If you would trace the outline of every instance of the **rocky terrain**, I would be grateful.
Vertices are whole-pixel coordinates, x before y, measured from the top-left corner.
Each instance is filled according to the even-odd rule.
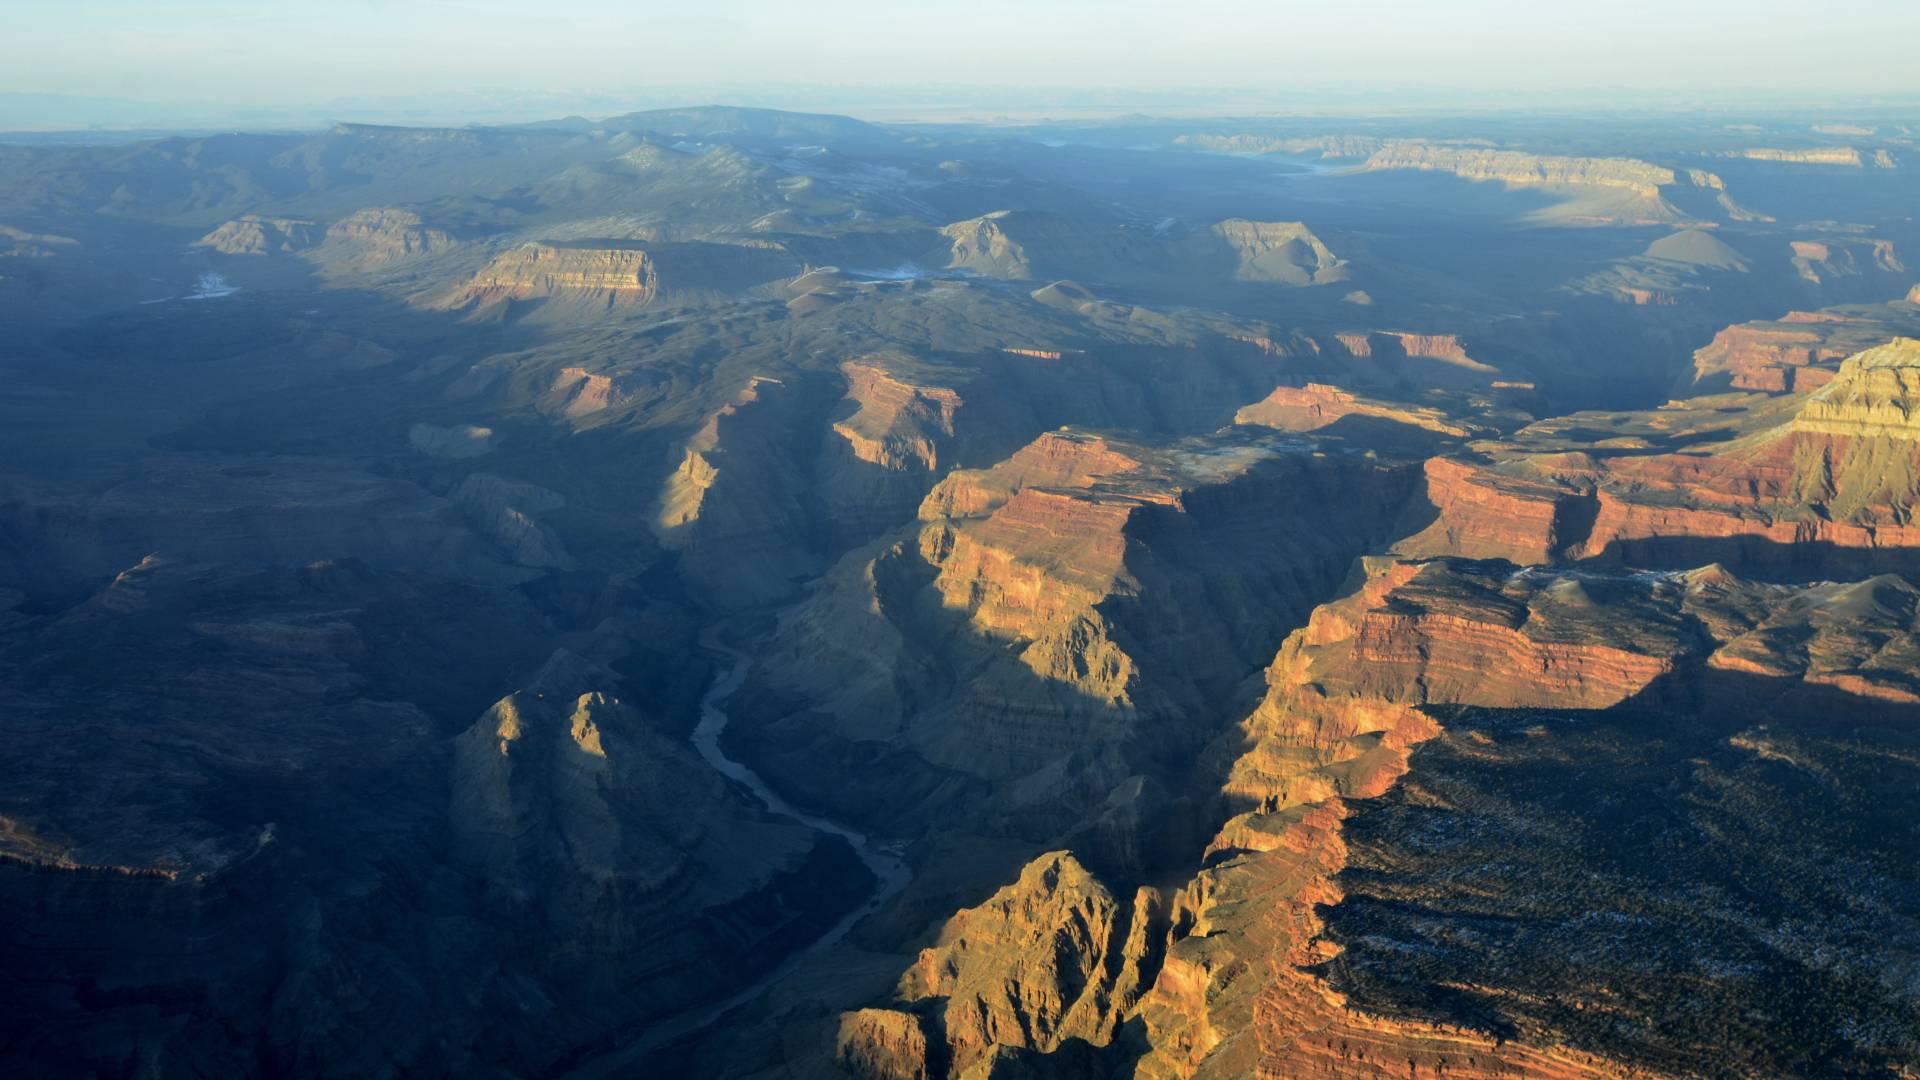
[[[527,124],[0,143],[0,946],[0,1065],[20,1076],[709,1076],[785,1080],[1183,1080],[1214,1077],[1911,1076],[1920,1070],[1920,884],[1911,824],[1920,750],[1920,323],[1910,117],[1426,115],[881,123],[719,106]]]

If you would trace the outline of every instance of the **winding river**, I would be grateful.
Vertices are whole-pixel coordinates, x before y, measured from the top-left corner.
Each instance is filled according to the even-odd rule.
[[[837,944],[861,921],[898,893],[911,881],[911,870],[903,858],[881,847],[861,832],[833,820],[799,811],[775,792],[752,768],[726,755],[721,739],[730,719],[722,704],[745,682],[751,658],[722,642],[711,630],[700,638],[703,647],[726,658],[730,664],[724,675],[714,681],[700,701],[700,719],[690,739],[698,754],[717,771],[743,786],[774,815],[784,817],[815,830],[844,838],[876,879],[875,891],[864,904],[848,913],[813,942],[795,952],[761,978],[726,999],[652,1023],[637,1040],[581,1066],[573,1076],[590,1077],[624,1074],[648,1055],[719,1020],[726,1013],[758,997],[807,958]]]
[[[727,657],[732,662],[725,675],[717,679],[701,700],[701,718],[691,737],[695,749],[714,769],[745,786],[772,814],[794,820],[815,830],[845,838],[877,880],[876,890],[866,904],[850,913],[802,952],[818,951],[837,943],[861,920],[903,889],[912,877],[906,860],[874,843],[865,834],[833,820],[802,812],[783,800],[753,769],[727,755],[720,742],[730,718],[721,704],[743,684],[751,661],[747,655],[724,644],[710,633],[701,639],[704,646]]]

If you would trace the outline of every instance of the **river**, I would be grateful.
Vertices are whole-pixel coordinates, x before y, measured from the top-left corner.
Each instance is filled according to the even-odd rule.
[[[777,794],[752,768],[726,754],[721,740],[730,718],[722,704],[741,686],[747,674],[751,658],[722,642],[711,630],[700,639],[705,648],[730,660],[730,665],[700,699],[700,718],[690,739],[700,756],[717,771],[744,787],[775,816],[784,817],[815,830],[844,838],[877,880],[874,892],[864,904],[848,913],[813,942],[789,955],[782,963],[756,981],[722,1001],[684,1012],[649,1025],[637,1040],[581,1065],[572,1076],[591,1077],[625,1074],[647,1056],[711,1024],[731,1010],[752,1001],[793,970],[803,960],[840,942],[858,922],[876,911],[911,881],[911,871],[905,859],[883,848],[861,832],[834,820],[800,811]]]

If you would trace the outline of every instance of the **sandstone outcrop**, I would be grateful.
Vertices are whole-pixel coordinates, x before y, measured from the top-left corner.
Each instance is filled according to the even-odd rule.
[[[912,1030],[944,1033],[955,1076],[1007,1047],[1049,1052],[1071,1037],[1110,1048],[1122,1024],[1140,1029],[1127,1053],[1135,1075],[1161,1077],[1272,1075],[1438,1068],[1468,1076],[1607,1074],[1608,1064],[1550,1045],[1513,1045],[1470,1027],[1354,1013],[1311,969],[1337,951],[1321,940],[1319,905],[1338,903],[1345,799],[1377,797],[1405,772],[1410,748],[1441,730],[1422,708],[1441,701],[1478,700],[1523,706],[1604,708],[1621,702],[1669,671],[1688,641],[1677,618],[1613,641],[1564,622],[1588,617],[1592,610],[1569,584],[1510,572],[1376,561],[1355,594],[1321,609],[1289,639],[1268,672],[1268,696],[1240,730],[1217,745],[1232,764],[1221,793],[1235,813],[1218,834],[1205,869],[1174,897],[1141,888],[1130,910],[1064,852],[1042,856],[986,903],[958,914],[901,978],[892,1010],[867,1010],[841,1018],[844,1059],[874,1060],[906,1040],[881,1037],[905,1026],[908,1003],[930,999],[942,1021]],[[920,1075],[910,1069],[859,1075]]]
[[[1111,282],[1235,281],[1296,286],[1328,284],[1348,279],[1349,266],[1303,223],[1228,219],[1200,229],[1169,221],[1152,230],[1096,218],[1080,219],[1036,211],[1000,211],[944,227],[946,266],[985,276],[1015,280],[1073,278]],[[1052,306],[1078,307],[1092,300],[1092,296],[1068,296],[1057,287],[1044,287],[1034,295]]]
[[[1823,240],[1795,240],[1790,242],[1792,263],[1800,278],[1817,285],[1830,282],[1836,279],[1859,277],[1871,272],[1899,274],[1906,271],[1905,265],[1900,261],[1893,242],[1885,239]]]
[[[1235,259],[1233,277],[1237,280],[1302,286],[1327,284],[1347,280],[1346,264],[1301,222],[1259,222],[1231,218],[1213,225],[1211,232],[1229,247]]]
[[[890,1009],[868,1008],[841,1014],[835,1035],[834,1062],[857,1080],[934,1080],[939,1071],[932,1058],[928,1037],[918,1015]]]
[[[1344,370],[1362,383],[1401,385],[1410,389],[1484,387],[1500,376],[1499,369],[1473,358],[1459,335],[1386,330],[1337,332],[1328,350],[1351,358]]]
[[[1740,151],[1738,156],[1748,160],[1780,163],[1859,167],[1865,165],[1865,160],[1859,150],[1849,147],[1830,147],[1824,148],[1784,149],[1780,148],[1750,148]]]
[[[442,254],[457,246],[456,240],[446,231],[427,225],[416,213],[395,208],[369,208],[354,212],[328,226],[321,249],[316,255],[324,265],[344,271],[374,271],[398,265],[420,257]]]
[[[1330,385],[1310,383],[1303,387],[1279,387],[1261,401],[1243,407],[1235,414],[1235,423],[1259,425],[1292,432],[1308,432],[1328,427],[1347,417],[1361,417],[1385,422],[1447,438],[1466,438],[1470,431],[1450,419],[1444,411],[1431,407],[1397,405],[1360,396]]]
[[[553,378],[541,400],[540,407],[543,412],[575,422],[580,422],[625,404],[630,395],[616,376],[591,372],[582,367],[568,366],[560,369]]]
[[[1361,167],[1367,171],[1442,171],[1470,181],[1499,182],[1510,188],[1536,188],[1563,195],[1566,201],[1530,215],[1537,221],[1587,225],[1652,224],[1683,221],[1700,215],[1690,208],[1700,198],[1710,197],[1712,211],[1737,220],[1755,217],[1732,201],[1718,175],[1698,169],[1679,171],[1633,158],[1554,155],[1418,140],[1387,140]],[[1674,205],[1677,199],[1689,209]]]
[[[647,251],[638,247],[596,247],[579,244],[557,245],[535,243],[519,246],[498,256],[439,306],[454,309],[494,310],[517,301],[557,301],[568,306],[605,310],[641,307],[654,300],[659,288],[658,272]]]
[[[1740,323],[1725,328],[1694,354],[1695,386],[1705,389],[1725,388],[1800,393],[1814,391],[1831,379],[1842,359],[1898,335],[1920,335],[1920,288],[1903,300],[1877,305],[1857,305],[1791,312],[1777,320]]]
[[[1697,529],[1702,537],[1753,536],[1782,546],[1781,557],[1824,549],[1857,549],[1876,566],[1902,549],[1920,545],[1920,529],[1911,524],[1912,507],[1920,500],[1920,457],[1910,416],[1920,384],[1920,344],[1904,338],[1854,355],[1841,364],[1833,380],[1801,401],[1791,419],[1704,455],[1662,455],[1627,459],[1607,470],[1612,483],[1601,486],[1599,511],[1585,549],[1591,556],[1624,546],[1673,543],[1685,529]]]
[[[949,267],[968,270],[985,276],[1025,280],[1033,276],[1033,269],[1025,246],[1009,234],[1007,227],[1012,211],[998,211],[982,217],[948,225],[940,231],[951,243]]]
[[[194,245],[229,255],[254,255],[261,256],[278,253],[296,253],[306,251],[320,241],[320,229],[316,223],[297,219],[260,217],[249,215],[225,223],[196,241]]]
[[[1390,142],[1369,158],[1364,167],[1370,171],[1397,170],[1445,171],[1466,179],[1498,181],[1513,186],[1600,186],[1625,188],[1650,198],[1657,198],[1661,187],[1675,184],[1679,179],[1673,170],[1634,159],[1559,156],[1409,141]]]
[[[1592,502],[1575,489],[1526,477],[1510,476],[1455,459],[1435,457],[1425,461],[1423,499],[1431,509],[1431,521],[1394,544],[1394,551],[1410,556],[1455,555],[1468,558],[1497,558],[1523,565],[1547,564],[1559,559],[1569,545],[1584,541],[1582,506]],[[1409,512],[1409,524],[1418,524],[1422,515],[1418,502]]]
[[[944,1062],[947,1076],[973,1076],[1004,1047],[1051,1052],[1071,1038],[1104,1047],[1114,1042],[1119,1026],[1156,974],[1168,931],[1163,900],[1155,889],[1139,888],[1130,903],[1117,898],[1070,853],[1058,850],[1036,858],[1010,883],[980,905],[957,913],[899,981],[892,1010],[867,1009],[841,1017],[841,1060],[863,1064],[856,1076],[909,1077],[935,1074],[934,1060]],[[930,1026],[946,1043],[938,1057],[931,1057],[913,1011],[932,1006],[938,1019]]]
[[[1167,273],[1169,260],[1164,237],[1099,217],[1078,218],[1044,211],[999,211],[948,225],[939,232],[947,244],[945,266],[988,277],[1015,280],[1079,277],[1097,280],[1125,280]]]
[[[1124,780],[1178,758],[1207,737],[1202,718],[1344,572],[1353,555],[1385,537],[1414,479],[1410,469],[1269,438],[1240,434],[1154,445],[1088,431],[1049,432],[992,469],[955,471],[940,482],[921,507],[921,523],[847,555],[815,595],[783,619],[748,684],[768,705],[748,711],[763,763],[811,797],[872,813],[872,799],[911,805],[935,778],[958,773],[1001,786],[1019,829],[1044,835],[1099,806]],[[901,778],[892,791],[825,790],[810,781],[814,754],[890,755]],[[785,714],[777,701],[809,701],[805,714]]]
[[[1395,547],[1403,553],[1505,558],[1525,564],[1596,559],[1667,569],[1720,561],[1747,572],[1795,576],[1845,576],[1897,567],[1920,542],[1911,512],[1920,499],[1920,464],[1911,420],[1920,346],[1900,338],[1847,359],[1822,388],[1802,397],[1772,399],[1749,396],[1716,406],[1713,398],[1674,403],[1649,413],[1580,415],[1536,424],[1480,462],[1436,460],[1428,464],[1428,500],[1435,509],[1433,522]],[[1813,349],[1816,345],[1796,339],[1787,349]]]
[[[1470,941],[1438,937],[1428,953],[1402,924],[1388,943],[1365,934],[1390,919],[1378,905],[1355,910],[1349,892],[1391,877],[1410,890],[1419,888],[1405,864],[1391,867],[1367,850],[1367,876],[1348,880],[1350,822],[1401,781],[1422,777],[1413,748],[1443,735],[1456,755],[1515,737],[1480,725],[1458,734],[1444,732],[1434,707],[1472,706],[1495,715],[1627,711],[1685,684],[1715,717],[1751,717],[1752,699],[1723,685],[1719,672],[1739,669],[1745,655],[1772,656],[1797,627],[1826,626],[1835,637],[1808,650],[1823,660],[1766,670],[1768,700],[1792,703],[1799,687],[1836,686],[1850,678],[1817,670],[1821,662],[1853,670],[1877,650],[1850,645],[1892,632],[1898,656],[1911,646],[1914,588],[1895,579],[1803,589],[1747,583],[1716,567],[1688,574],[1623,577],[1521,572],[1495,564],[1373,562],[1350,596],[1320,609],[1285,645],[1268,674],[1268,694],[1237,739],[1220,744],[1232,762],[1223,791],[1237,813],[1214,841],[1215,859],[1174,901],[1175,938],[1158,979],[1138,1007],[1150,1048],[1133,1074],[1158,1077],[1265,1075],[1612,1076],[1718,1053],[1713,1042],[1598,1036],[1578,1011],[1532,1009],[1531,975]],[[1643,997],[1641,969],[1626,962],[1575,965],[1562,992],[1608,996],[1636,1016],[1680,1006],[1672,991]],[[1482,1011],[1423,1008],[1407,992],[1389,1000],[1376,983],[1433,995],[1432,956],[1453,951],[1486,960],[1465,993]],[[1893,664],[1873,658],[1862,698],[1904,703],[1911,681]],[[1790,1061],[1800,1050],[1769,1031],[1748,1052]],[[1685,918],[1655,917],[1676,950],[1692,948]],[[1746,1007],[1778,1008],[1767,983],[1741,983]],[[1416,860],[1420,837],[1390,833],[1401,857]],[[1429,830],[1440,829],[1450,804],[1428,800]],[[1872,1053],[1879,1036],[1862,1031],[1851,1050]],[[1352,949],[1365,949],[1367,967],[1346,967]],[[1811,722],[1823,706],[1810,701],[1794,707]],[[1552,739],[1536,726],[1518,741]],[[1434,853],[1452,848],[1431,830]]]
[[[738,606],[784,598],[793,591],[795,580],[818,568],[815,555],[802,541],[810,533],[809,518],[799,499],[806,488],[792,441],[800,436],[794,413],[804,405],[799,389],[779,380],[756,376],[685,443],[679,465],[662,484],[655,503],[654,528],[663,546],[680,553],[681,573],[701,586],[716,604]]]
[[[832,424],[833,439],[818,461],[816,485],[827,505],[828,518],[850,539],[865,540],[908,519],[937,478],[953,467],[959,441],[955,420],[967,403],[961,391],[972,378],[965,372],[934,368],[901,356],[877,356],[840,365],[848,386],[844,400],[853,412]]]
[[[1791,424],[1793,430],[1859,438],[1920,439],[1920,365],[1920,340],[1904,337],[1855,355],[1842,362],[1833,380],[1813,394],[1803,404]]]

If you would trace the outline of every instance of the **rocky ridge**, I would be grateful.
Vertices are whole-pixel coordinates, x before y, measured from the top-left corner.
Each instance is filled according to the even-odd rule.
[[[658,271],[646,250],[635,247],[579,247],[529,243],[501,254],[439,305],[451,309],[496,310],[517,301],[547,300],[607,309],[640,307],[652,301],[659,291]]]

